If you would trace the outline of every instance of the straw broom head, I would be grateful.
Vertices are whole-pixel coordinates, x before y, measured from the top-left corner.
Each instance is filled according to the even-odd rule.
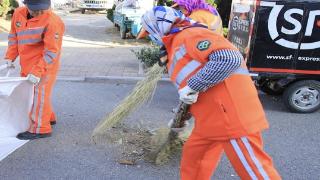
[[[114,127],[121,123],[128,115],[138,107],[148,100],[153,94],[156,88],[158,80],[159,81],[160,80],[165,69],[165,67],[161,67],[157,64],[155,64],[147,73],[145,78],[137,83],[135,87],[129,95],[111,112],[100,122],[94,130],[93,133],[93,137],[97,136],[98,135],[102,135],[107,132],[110,128]]]

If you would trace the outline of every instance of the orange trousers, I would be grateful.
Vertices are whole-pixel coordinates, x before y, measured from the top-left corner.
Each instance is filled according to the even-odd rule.
[[[51,128],[50,122],[56,121],[56,117],[53,111],[53,109],[51,103],[51,96],[52,90],[56,80],[56,73],[51,73],[53,74],[48,74],[41,77],[41,80],[39,84],[35,86],[34,91],[34,95],[33,104],[31,110],[29,114],[30,124],[28,131],[32,133],[42,134],[47,133],[51,133],[52,129]],[[21,74],[22,76],[26,76],[27,75]]]
[[[281,178],[276,169],[274,168],[272,160],[263,149],[263,141],[260,133],[250,135],[236,139],[222,140],[212,140],[198,136],[194,133],[192,133],[185,145],[184,144],[181,165],[181,180],[210,180],[220,160],[223,151],[225,152],[233,167],[241,179],[247,180],[254,179],[262,179],[279,180]]]

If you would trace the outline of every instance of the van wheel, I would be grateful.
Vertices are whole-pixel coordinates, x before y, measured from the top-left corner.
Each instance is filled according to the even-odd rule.
[[[81,9],[81,13],[84,14],[85,14],[86,9]]]
[[[284,92],[283,97],[284,104],[287,106],[290,111],[298,113],[310,113],[315,111],[319,109],[320,107],[320,83],[319,81],[311,80],[303,80],[294,83],[289,86]]]

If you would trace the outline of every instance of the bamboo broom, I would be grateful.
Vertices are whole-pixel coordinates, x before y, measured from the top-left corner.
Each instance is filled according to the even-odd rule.
[[[166,128],[162,128],[157,130],[155,134],[151,137],[150,148],[147,158],[157,165],[162,165],[168,162],[172,156],[182,148],[184,141],[179,137],[179,133],[172,130],[173,129]],[[172,123],[171,128],[181,128],[185,126],[186,121],[190,119],[191,118],[191,114],[189,112],[189,105],[182,102],[179,103],[178,109],[173,120],[173,125]]]
[[[162,75],[165,70],[165,66],[160,66],[156,64],[151,67],[151,68],[147,73],[145,78],[137,83],[136,85],[130,94],[111,112],[104,118],[101,121],[94,130],[93,133],[93,138],[94,138],[99,135],[104,135],[108,130],[109,129],[116,126],[122,122],[126,117],[138,107],[148,100],[153,94],[156,88],[157,84],[157,82],[161,79]]]

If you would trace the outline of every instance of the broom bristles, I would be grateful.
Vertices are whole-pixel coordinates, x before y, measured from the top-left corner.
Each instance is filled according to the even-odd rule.
[[[102,120],[94,130],[93,132],[93,136],[106,133],[108,129],[118,125],[121,122],[133,111],[138,107],[148,100],[153,94],[156,88],[158,80],[159,81],[160,80],[165,69],[165,67],[161,67],[157,64],[155,64],[147,73],[145,78],[137,83],[135,87],[129,95],[110,113]]]

